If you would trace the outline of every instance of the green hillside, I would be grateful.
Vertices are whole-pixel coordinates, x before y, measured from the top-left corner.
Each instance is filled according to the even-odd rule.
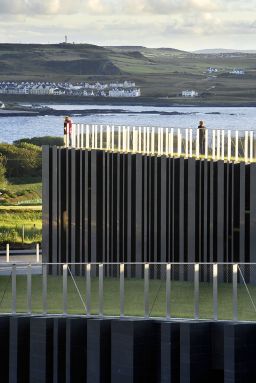
[[[82,81],[94,81],[133,80],[141,88],[143,97],[167,97],[174,102],[182,100],[179,95],[184,89],[193,89],[199,91],[200,97],[196,102],[212,103],[216,102],[235,103],[256,101],[256,54],[242,53],[236,53],[196,54],[169,48],[147,48],[139,46],[113,47],[102,47],[86,44],[58,44],[52,45],[26,44],[0,44],[0,81],[12,80]],[[245,72],[245,76],[239,76],[228,74],[234,68],[242,68]],[[206,71],[208,67],[218,68],[218,73],[210,74]]]

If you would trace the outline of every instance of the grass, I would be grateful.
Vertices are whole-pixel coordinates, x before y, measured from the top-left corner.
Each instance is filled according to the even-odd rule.
[[[194,300],[193,283],[185,282],[172,281],[171,288],[171,316],[182,318],[194,318]],[[125,315],[132,316],[144,316],[144,285],[142,279],[125,279]],[[165,282],[158,280],[150,280],[149,299],[150,316],[155,317],[165,317]],[[104,278],[104,315],[119,315],[119,279],[115,278]],[[63,313],[62,277],[48,276],[47,309],[48,313]],[[218,293],[218,315],[219,319],[228,320],[232,319],[232,284],[219,284]],[[239,320],[256,320],[256,314],[245,288],[242,284],[238,286],[238,316]],[[213,313],[212,284],[206,283],[200,283],[200,309],[199,313],[201,319],[212,319]],[[85,314],[85,310],[71,277],[68,277],[68,314]],[[11,292],[11,278],[7,276],[0,276],[0,312],[10,312],[12,299]],[[32,313],[43,313],[42,298],[42,276],[32,276]],[[27,281],[26,276],[17,276],[17,312],[27,312],[27,295],[26,285]],[[99,303],[98,292],[98,280],[92,277],[91,294],[91,313],[97,315]],[[86,285],[84,277],[74,277],[83,299],[85,299],[86,293]],[[249,285],[249,289],[253,299],[256,299],[256,286]]]
[[[13,178],[8,180],[8,183],[1,187],[1,198],[0,203],[2,206],[11,205],[42,205],[42,184],[41,179],[30,178],[28,177],[24,177],[22,178]]]
[[[42,213],[40,209],[33,210],[29,207],[27,208],[23,207],[22,209],[0,209],[0,244],[10,243],[10,247],[14,244],[29,244],[41,242],[42,238]],[[24,227],[24,239],[23,236],[23,225]]]

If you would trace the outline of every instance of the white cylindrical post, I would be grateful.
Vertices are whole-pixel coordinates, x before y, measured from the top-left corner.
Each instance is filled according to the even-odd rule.
[[[161,128],[161,155],[165,154],[164,153],[164,130],[165,129]]]
[[[239,143],[238,136],[238,131],[236,131],[235,136],[235,160],[237,163],[238,159],[238,147]]]
[[[102,151],[103,147],[103,127],[104,126],[100,125],[100,148]]]
[[[10,251],[9,244],[6,244],[6,262],[9,263],[10,261]]]
[[[165,153],[167,157],[169,154],[169,147],[168,132],[168,128],[166,128],[165,131],[165,138],[166,146],[165,150],[166,148]]]
[[[254,161],[253,160],[253,131],[250,131],[250,162]]]
[[[139,128],[139,148],[138,149],[140,154],[142,151],[142,130],[140,126]]]
[[[84,124],[82,124],[81,127],[81,148],[84,148]]]
[[[121,149],[121,126],[118,126],[118,150],[120,153]]]
[[[215,153],[216,149],[215,144],[216,146],[215,137],[215,130],[213,130],[212,133],[212,159],[215,160]]]
[[[95,125],[95,148],[98,149],[98,125]]]
[[[110,148],[110,126],[108,125],[107,124],[106,131],[107,129],[106,134],[106,150],[108,151]]]
[[[221,159],[220,158],[220,131],[218,128],[217,133],[217,160]]]
[[[112,135],[111,150],[114,151],[115,149],[115,128],[112,124]]]
[[[166,266],[166,319],[170,319],[171,317],[171,265],[169,262]]]
[[[225,131],[223,128],[222,133],[222,137],[221,152],[221,157],[224,162],[225,156]]]
[[[124,264],[120,264],[120,317],[123,317],[124,315],[124,278],[125,266]]]
[[[155,151],[155,129],[153,126],[151,133],[151,154],[154,155]]]
[[[232,131],[228,130],[228,151],[227,158],[229,162],[231,159],[231,132]]]
[[[127,152],[130,152],[130,128],[128,125],[127,130]]]
[[[143,130],[143,154],[147,153],[146,152],[146,142],[147,136],[146,127],[144,127]]]
[[[89,125],[86,125],[86,148],[89,149],[90,135],[90,129]]]
[[[160,128],[158,128],[157,131],[157,154],[159,157],[160,153]]]
[[[145,264],[144,267],[144,317],[147,318],[149,317],[149,264]]]
[[[149,145],[150,138],[150,129],[151,128],[147,127],[147,136],[146,149],[146,153],[149,154],[150,152],[150,143]]]
[[[190,127],[189,132],[189,155],[191,159],[193,155],[193,131]]]
[[[208,142],[209,144],[208,137],[208,129],[206,129],[205,132],[205,158],[208,159]]]
[[[127,127],[123,126],[122,135],[123,133],[123,152],[126,152],[127,150],[127,139],[126,128]]]
[[[92,127],[92,142],[91,149],[94,149],[95,147],[95,139],[94,130],[95,128],[93,124]]]
[[[196,134],[196,158],[199,158],[199,132],[200,134],[199,129],[197,129]]]
[[[238,303],[237,286],[237,280],[238,266],[239,265],[235,264],[233,266],[233,301],[233,320],[236,321],[237,321],[238,317]]]
[[[39,263],[40,261],[39,246],[38,242],[36,245],[36,262]]]
[[[186,129],[185,132],[185,157],[188,158],[188,129]]]
[[[194,317],[195,319],[199,319],[199,265],[197,262],[194,266]]]
[[[89,316],[91,312],[91,266],[90,264],[86,264],[86,314]]]
[[[244,146],[244,159],[247,164],[248,160],[248,131],[245,131],[245,135]]]
[[[63,313],[66,314],[67,314],[67,278],[68,268],[67,264],[64,264],[63,267]]]
[[[132,150],[134,154],[136,151],[136,141],[135,134],[136,136],[135,126],[133,126],[132,133]]]
[[[77,124],[77,138],[76,147],[79,148],[80,148],[80,124]]]
[[[180,156],[181,152],[180,154],[181,142],[180,129],[178,129],[177,132],[177,156]]]
[[[170,139],[170,155],[173,156],[173,128],[171,128]]]
[[[218,264],[213,264],[213,319],[216,320],[218,319]]]

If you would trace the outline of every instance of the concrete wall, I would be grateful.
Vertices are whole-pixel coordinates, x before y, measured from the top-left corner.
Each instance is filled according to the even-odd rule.
[[[221,161],[214,161],[114,153],[99,151],[43,147],[43,247],[44,261],[55,262],[85,262],[89,261],[120,262],[151,262],[177,261],[184,262],[256,262],[256,164],[228,163]]]
[[[234,383],[255,382],[256,376],[255,352],[256,348],[256,324],[248,323],[215,322],[207,321],[170,321],[134,319],[106,319],[79,317],[49,316],[10,316],[4,315],[0,317],[1,363],[1,383],[82,383],[187,383],[191,382],[200,383]]]

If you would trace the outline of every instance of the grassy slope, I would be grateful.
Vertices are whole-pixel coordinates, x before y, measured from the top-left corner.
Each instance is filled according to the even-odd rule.
[[[198,55],[171,49],[151,49],[140,47],[110,47],[106,48],[89,45],[29,45],[25,46],[0,44],[0,62],[2,66],[0,80],[25,80],[45,80],[96,81],[107,81],[127,79],[135,80],[141,88],[143,96],[164,97],[171,97],[177,102],[176,95],[185,89],[195,89],[209,94],[203,102],[227,102],[256,101],[256,68],[255,64],[256,54],[247,54],[234,56],[226,55]],[[229,75],[228,71],[234,68],[242,68],[246,70],[246,75],[241,77]],[[216,78],[204,73],[209,66],[220,68]],[[107,70],[104,62],[110,65]],[[74,65],[78,60],[79,64]]]
[[[183,317],[192,318],[194,315],[193,284],[188,282],[182,282],[172,281],[171,294],[171,312],[173,317]],[[131,315],[144,316],[144,302],[143,298],[144,286],[142,280],[134,279],[125,279],[125,315]],[[119,279],[104,278],[104,315],[119,315]],[[151,316],[165,316],[165,283],[158,280],[151,280],[150,284],[149,307]],[[62,291],[62,278],[58,277],[48,276],[48,311],[51,313],[61,313],[63,300]],[[220,284],[218,293],[219,315],[219,319],[232,319],[232,284]],[[240,320],[256,320],[256,314],[254,311],[247,292],[243,285],[238,285],[238,312]],[[212,285],[207,283],[200,283],[200,317],[206,319],[213,317]],[[8,312],[11,308],[11,278],[7,276],[0,276],[0,312]],[[69,276],[68,281],[68,312],[74,314],[81,314],[85,313],[84,307],[79,297],[73,282]],[[34,313],[39,313],[43,311],[42,302],[42,276],[32,276],[32,307]],[[26,286],[27,280],[25,276],[17,276],[17,312],[25,312],[27,308]],[[91,298],[91,309],[93,314],[98,314],[98,279],[92,279]],[[83,298],[86,296],[85,281],[84,277],[74,277]],[[249,286],[254,301],[256,297],[256,286]]]

